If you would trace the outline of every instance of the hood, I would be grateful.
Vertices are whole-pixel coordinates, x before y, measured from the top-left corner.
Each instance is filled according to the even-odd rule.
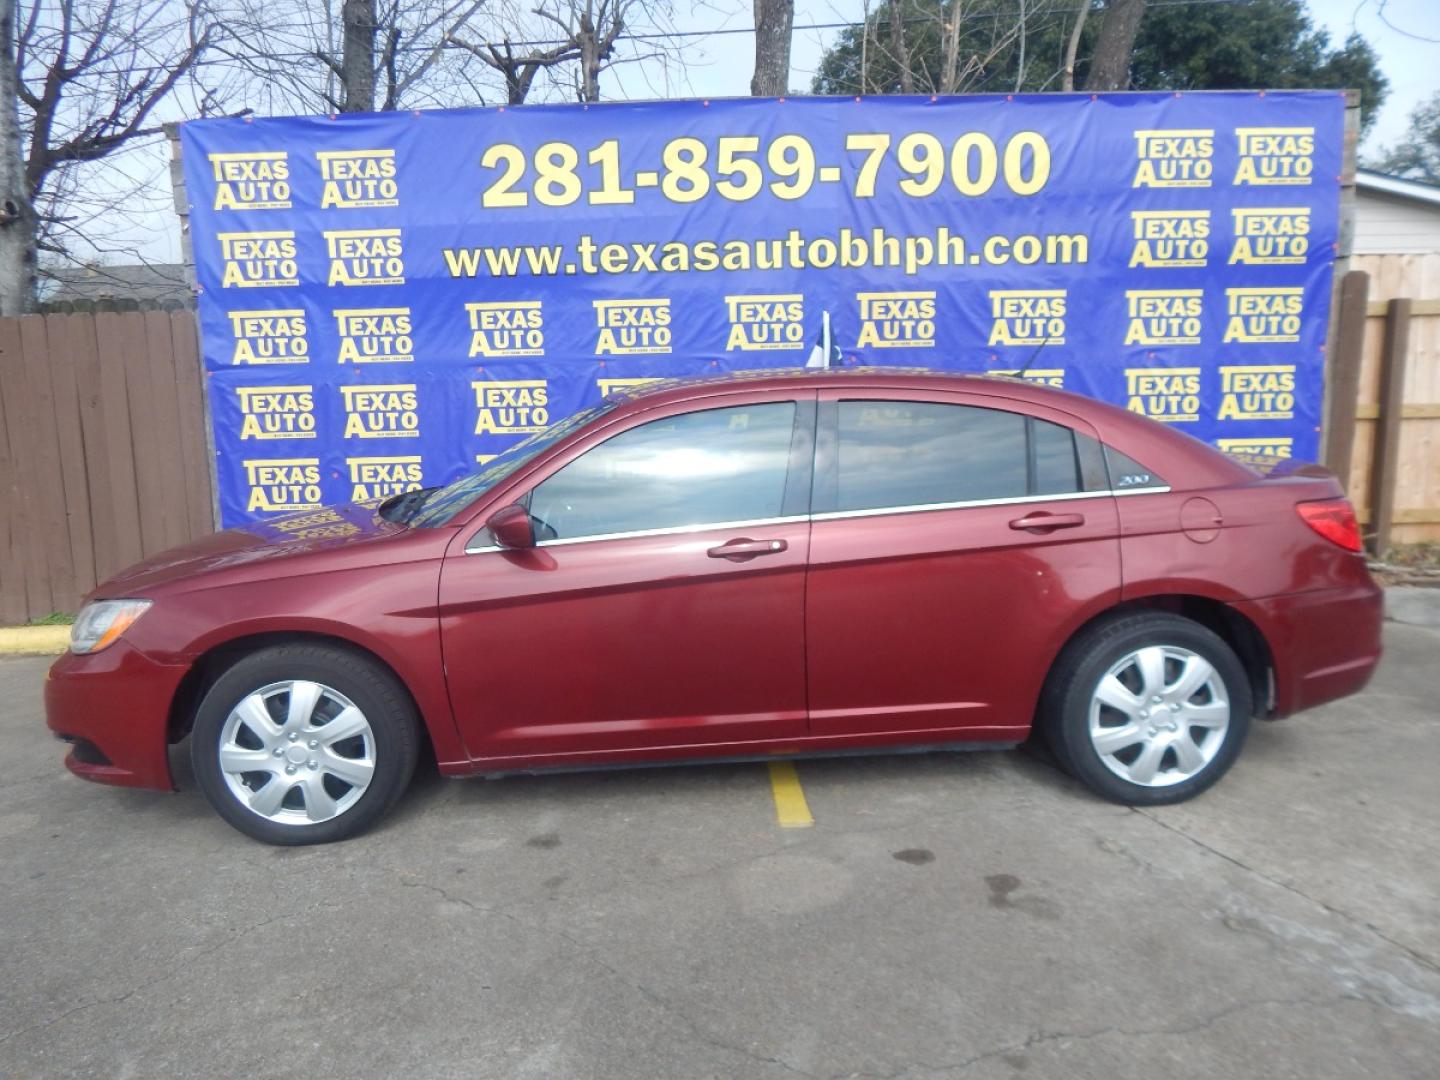
[[[308,554],[373,542],[409,532],[405,525],[388,522],[376,513],[377,500],[363,503],[304,511],[216,533],[164,551],[133,565],[104,581],[91,595],[97,597],[141,596],[170,582],[208,572],[250,564],[271,562]]]

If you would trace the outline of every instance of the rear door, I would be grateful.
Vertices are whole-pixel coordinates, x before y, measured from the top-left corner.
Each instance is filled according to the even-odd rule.
[[[957,738],[1011,738],[1030,723],[1041,682],[1058,646],[1079,621],[1117,601],[1121,582],[1117,516],[1096,434],[1082,419],[1056,410],[983,395],[864,390],[820,392],[806,623],[811,732],[819,736],[949,732]]]

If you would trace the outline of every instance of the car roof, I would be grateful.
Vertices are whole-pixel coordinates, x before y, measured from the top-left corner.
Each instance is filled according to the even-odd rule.
[[[618,403],[643,403],[645,407],[737,388],[748,390],[789,389],[801,384],[809,388],[874,387],[948,390],[989,388],[992,393],[997,385],[1008,385],[1017,389],[1031,387],[1044,391],[1053,390],[1011,375],[955,372],[918,367],[849,366],[829,369],[790,368],[749,370],[652,380],[612,392],[609,396]]]
[[[820,369],[765,369],[656,380],[626,388],[610,394],[619,411],[629,412],[741,390],[784,392],[802,386],[809,389],[864,388],[945,392],[967,391],[1012,401],[1047,406],[1078,416],[1093,426],[1103,441],[1161,473],[1174,475],[1176,458],[1184,459],[1188,480],[1184,488],[1252,482],[1257,474],[1208,444],[1125,408],[1061,388],[1035,382],[1010,374],[966,373],[915,367],[853,367]]]

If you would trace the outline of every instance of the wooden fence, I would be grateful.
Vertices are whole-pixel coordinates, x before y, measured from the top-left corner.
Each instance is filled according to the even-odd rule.
[[[1358,510],[1373,549],[1379,554],[1393,544],[1440,540],[1440,253],[1353,256],[1350,267],[1366,276],[1351,280],[1352,309],[1348,314],[1343,300],[1336,367],[1331,374],[1331,437],[1326,462],[1347,478],[1347,490]]]
[[[213,499],[195,320],[192,311],[158,311],[36,315],[0,319],[0,588],[0,625],[20,623],[57,611],[74,613],[82,596],[96,584],[129,564],[213,530]]]

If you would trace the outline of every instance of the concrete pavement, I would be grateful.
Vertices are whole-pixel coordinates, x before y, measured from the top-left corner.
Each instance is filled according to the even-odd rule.
[[[194,792],[151,794],[91,787],[67,776],[39,711],[44,660],[0,659],[0,1077],[686,1078],[694,1077],[1087,1078],[1435,1078],[1440,1045],[1440,633],[1390,624],[1384,668],[1366,695],[1256,730],[1235,771],[1197,803],[1139,813],[1099,802],[1030,752],[841,760],[797,766],[814,827],[780,829],[764,766],[700,767],[470,782],[421,781],[387,824],[361,840],[320,849],[267,849],[228,829]]]

